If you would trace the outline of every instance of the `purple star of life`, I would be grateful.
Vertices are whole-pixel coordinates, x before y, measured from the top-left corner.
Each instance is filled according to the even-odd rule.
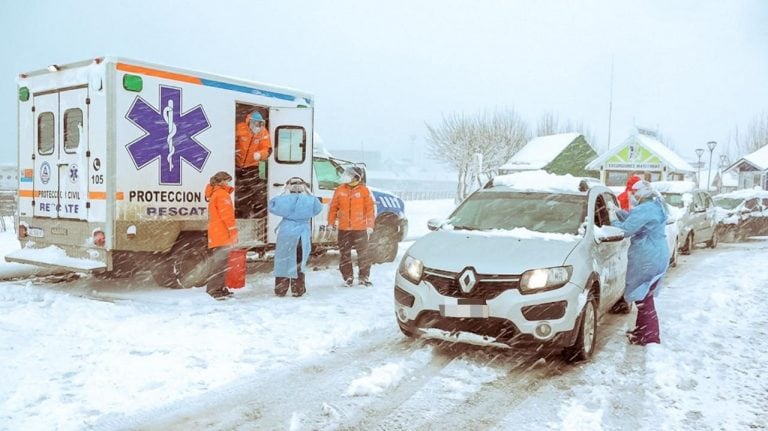
[[[160,171],[160,185],[181,185],[181,159],[198,171],[202,170],[210,154],[209,150],[194,139],[196,135],[209,128],[210,124],[202,107],[198,105],[187,112],[182,113],[182,89],[173,87],[160,86],[160,109],[156,109],[138,95],[125,117],[144,131],[145,135],[130,143],[126,147],[137,169],[141,169],[154,161],[159,159]],[[171,115],[166,115],[172,112],[172,121],[169,122]]]

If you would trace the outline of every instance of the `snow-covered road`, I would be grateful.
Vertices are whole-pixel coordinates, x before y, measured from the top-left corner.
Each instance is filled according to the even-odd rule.
[[[179,429],[245,430],[266,429],[554,429],[768,429],[768,375],[764,369],[768,350],[768,318],[763,309],[763,291],[768,282],[768,238],[757,238],[745,243],[720,245],[716,250],[698,248],[670,272],[658,301],[663,345],[644,347],[628,346],[623,334],[635,316],[608,316],[601,321],[597,355],[590,363],[569,366],[550,351],[519,351],[403,338],[394,322],[392,290],[396,262],[373,267],[374,287],[340,288],[335,253],[312,261],[317,270],[308,274],[308,295],[301,298],[274,298],[271,278],[264,268],[252,265],[247,285],[232,301],[214,302],[200,289],[162,290],[149,281],[46,277],[0,282],[0,418],[0,429],[48,430]],[[424,221],[413,219],[411,232],[418,232]]]

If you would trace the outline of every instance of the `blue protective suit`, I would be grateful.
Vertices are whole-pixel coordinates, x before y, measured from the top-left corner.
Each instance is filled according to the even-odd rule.
[[[311,248],[311,218],[321,212],[322,206],[318,198],[307,194],[296,193],[298,194],[285,194],[272,198],[268,204],[268,212],[283,217],[277,228],[276,250],[274,260],[274,277],[297,278],[297,246],[300,239],[302,246],[302,256],[301,269],[305,271]]]
[[[643,300],[648,294],[651,287],[657,282],[659,283],[653,293],[655,297],[658,293],[661,281],[668,268],[670,254],[666,239],[665,226],[667,218],[666,210],[658,197],[642,201],[629,212],[618,210],[617,215],[621,221],[615,222],[613,225],[625,231],[625,235],[630,238],[630,246],[628,250],[628,265],[626,279],[625,301],[632,302]]]

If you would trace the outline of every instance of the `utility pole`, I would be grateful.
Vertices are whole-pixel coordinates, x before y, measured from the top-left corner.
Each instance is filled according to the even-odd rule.
[[[608,128],[608,149],[612,148],[611,147],[611,143],[612,109],[613,86],[614,64],[614,58],[612,54],[611,60],[610,81],[609,109]]]

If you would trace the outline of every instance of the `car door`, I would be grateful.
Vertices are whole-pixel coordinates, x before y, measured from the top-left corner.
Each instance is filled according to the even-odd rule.
[[[603,308],[612,306],[623,295],[625,288],[627,265],[627,252],[630,240],[626,238],[620,241],[602,242],[593,242],[593,255],[597,273],[601,275],[601,283],[605,300],[601,302]],[[619,208],[618,201],[611,192],[601,192],[594,195],[590,203],[590,212],[594,230],[602,227],[611,225],[611,213],[608,209],[611,202],[615,208]]]
[[[714,203],[708,192],[700,191],[699,193],[703,208],[702,227],[702,235],[699,240],[711,240],[715,234],[716,222],[716,211]]]

